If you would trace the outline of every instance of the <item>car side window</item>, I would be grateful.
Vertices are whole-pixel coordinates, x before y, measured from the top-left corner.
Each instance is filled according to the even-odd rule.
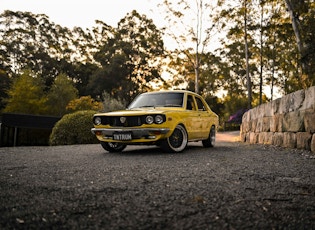
[[[195,110],[194,101],[192,96],[190,95],[188,95],[187,100],[187,104],[186,109],[189,110]]]
[[[206,109],[204,105],[204,104],[200,98],[196,97],[195,97],[197,104],[199,112],[200,111],[206,111]]]

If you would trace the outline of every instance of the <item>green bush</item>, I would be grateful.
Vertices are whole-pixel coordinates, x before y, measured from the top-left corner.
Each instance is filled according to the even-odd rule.
[[[92,117],[97,112],[90,110],[80,111],[63,116],[55,125],[50,136],[50,145],[62,145],[83,144],[89,144],[98,143],[97,139],[90,131],[93,126]]]

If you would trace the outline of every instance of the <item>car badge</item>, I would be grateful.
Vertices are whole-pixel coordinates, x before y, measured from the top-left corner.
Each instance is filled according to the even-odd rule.
[[[126,117],[120,117],[120,121],[121,123],[125,123],[126,121]]]

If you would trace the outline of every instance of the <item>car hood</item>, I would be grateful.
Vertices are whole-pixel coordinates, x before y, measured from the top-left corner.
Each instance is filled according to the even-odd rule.
[[[149,114],[161,114],[173,111],[183,111],[183,108],[165,107],[157,107],[155,108],[152,107],[148,108],[140,108],[129,110],[123,110],[97,114],[97,115],[104,116],[133,116]]]

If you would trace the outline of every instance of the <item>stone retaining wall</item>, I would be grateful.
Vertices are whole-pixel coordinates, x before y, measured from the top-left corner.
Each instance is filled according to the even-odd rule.
[[[269,144],[283,147],[305,149],[315,152],[315,86],[304,90],[300,90],[265,104],[263,104],[250,110],[243,115],[241,129],[241,141],[256,144],[256,143],[263,144]]]

